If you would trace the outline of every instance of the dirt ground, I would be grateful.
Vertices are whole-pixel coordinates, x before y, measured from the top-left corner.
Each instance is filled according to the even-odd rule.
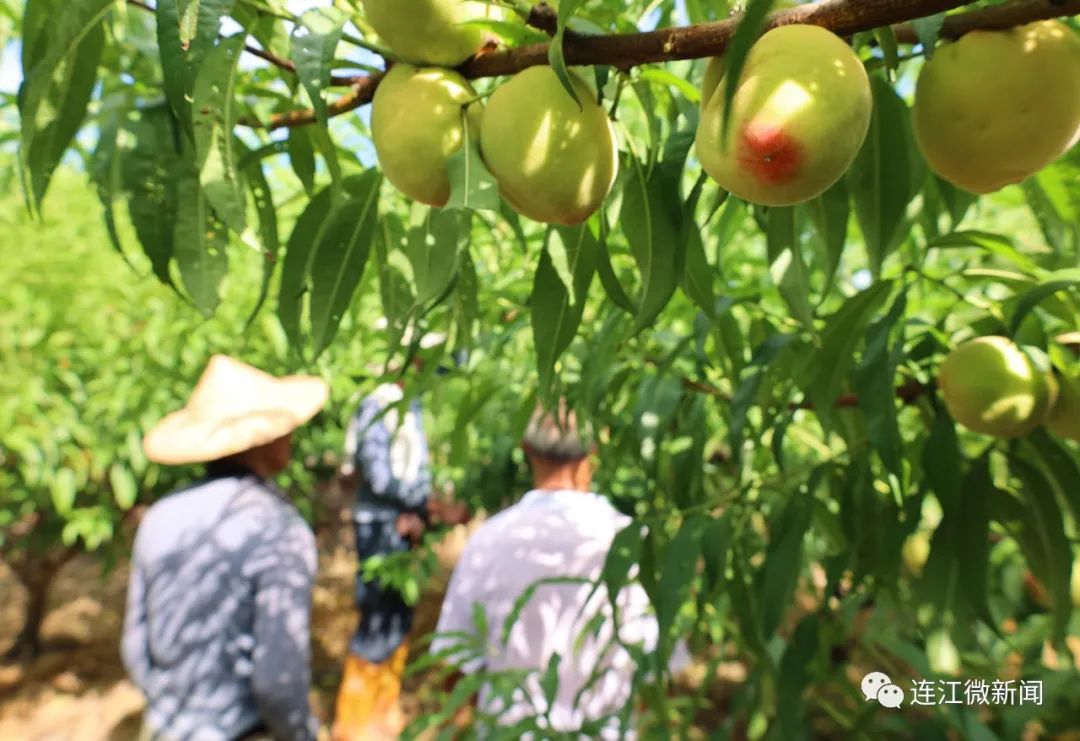
[[[127,579],[126,563],[103,575],[100,564],[82,556],[69,563],[58,576],[50,594],[50,607],[43,629],[46,650],[35,660],[23,665],[0,665],[0,741],[130,741],[136,737],[141,722],[142,696],[127,679],[118,654]],[[352,603],[354,564],[346,529],[320,533],[320,559],[318,579],[313,595],[313,701],[320,719],[329,720],[346,648],[356,619]],[[0,562],[0,655],[20,628],[25,597],[10,571]],[[417,629],[433,628],[441,601],[438,584],[423,599],[417,613]],[[419,678],[407,678],[402,704],[406,715],[413,718],[420,710],[424,691]]]

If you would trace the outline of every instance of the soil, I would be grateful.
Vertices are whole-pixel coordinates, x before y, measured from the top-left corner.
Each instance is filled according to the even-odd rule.
[[[20,664],[0,664],[0,741],[130,741],[136,738],[141,724],[143,696],[127,679],[121,663],[119,648],[128,572],[126,563],[105,574],[100,563],[85,555],[72,560],[60,571],[49,594],[49,608],[43,628],[44,650],[36,659]],[[335,527],[319,532],[320,559],[317,583],[313,592],[312,701],[321,720],[329,720],[346,650],[357,617],[352,603],[355,561],[347,528]],[[7,649],[21,626],[26,596],[8,567],[0,562],[0,655]],[[438,583],[423,598],[416,617],[417,630],[433,629],[441,600]],[[422,678],[407,677],[402,700],[403,711],[409,719],[421,712],[424,693]]]

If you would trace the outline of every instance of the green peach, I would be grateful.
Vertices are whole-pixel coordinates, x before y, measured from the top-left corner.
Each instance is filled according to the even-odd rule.
[[[535,66],[522,71],[493,92],[484,111],[481,129],[481,151],[486,164],[499,183],[502,195],[518,213],[540,222],[574,225],[584,221],[599,208],[613,184],[618,168],[617,147],[613,129],[604,108],[597,103],[595,94],[575,70],[569,73],[581,104],[580,109],[549,66]]]
[[[837,182],[852,164],[867,134],[873,104],[868,76],[858,57],[845,42],[825,28],[796,24],[773,28],[751,47],[734,97],[726,140],[722,135],[725,95],[712,94],[702,112],[696,140],[696,154],[706,172],[723,188],[745,200],[768,206],[792,205],[812,199]]]
[[[1080,37],[1059,21],[1040,21],[1000,31],[976,30],[966,34],[956,42],[940,47],[919,74],[913,110],[914,129],[919,148],[932,169],[949,182],[974,193],[988,193],[1025,179],[1044,168],[1070,148],[1080,134]]]
[[[1037,366],[1021,348],[1005,337],[986,336],[964,343],[952,351],[940,367],[938,381],[947,409],[956,421],[973,431],[1001,438],[1013,438],[1027,434],[1043,423],[1052,405],[1056,390],[1052,377]]]

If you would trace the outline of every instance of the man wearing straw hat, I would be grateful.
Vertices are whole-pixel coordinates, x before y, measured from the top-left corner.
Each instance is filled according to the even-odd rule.
[[[361,401],[346,434],[344,476],[356,486],[356,502],[353,513],[356,547],[361,569],[356,581],[356,603],[361,616],[348,653],[336,705],[333,738],[337,741],[357,741],[382,738],[396,738],[404,724],[399,707],[402,674],[408,654],[408,638],[415,611],[397,591],[363,575],[362,564],[370,558],[407,551],[414,546],[434,517],[453,525],[466,519],[465,509],[430,498],[432,482],[428,462],[428,447],[418,398],[406,403],[403,382],[382,384]],[[414,333],[407,330],[400,343],[413,355],[412,368],[418,372],[423,369],[423,357],[446,343],[445,334],[427,333],[414,342]],[[385,321],[375,327],[386,328]]]
[[[229,357],[213,356],[186,405],[157,424],[143,440],[148,459],[170,465],[206,463],[207,478],[152,505],[142,521],[135,540],[122,645],[124,665],[147,699],[142,736],[143,741],[267,739],[305,741],[315,738],[319,727],[309,707],[310,603],[317,556],[313,534],[286,496],[269,481],[290,462],[292,432],[319,412],[327,400],[328,386],[319,378],[303,376],[276,378]]]

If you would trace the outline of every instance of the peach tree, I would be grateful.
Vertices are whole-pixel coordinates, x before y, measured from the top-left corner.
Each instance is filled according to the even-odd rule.
[[[635,691],[645,726],[780,738],[893,731],[1010,739],[1025,730],[1064,731],[1080,714],[1075,688],[1079,655],[1075,559],[1080,539],[1078,300],[1080,249],[1080,44],[1077,0],[823,0],[817,3],[565,0],[559,3],[354,0],[28,0],[21,21],[20,174],[29,210],[48,207],[50,181],[69,153],[95,186],[111,245],[190,308],[241,335],[250,317],[280,330],[287,348],[277,367],[317,368],[345,388],[372,362],[385,377],[420,349],[399,342],[429,329],[449,334],[444,356],[407,387],[428,401],[438,479],[475,504],[495,509],[527,484],[516,442],[534,404],[564,395],[598,430],[598,485],[635,521],[616,538],[598,583],[611,589],[638,577],[656,608],[661,634],[656,650],[640,656]],[[1039,682],[1040,701],[911,705],[914,681]],[[34,480],[7,477],[23,518],[49,512],[86,547],[96,545]],[[871,669],[887,673],[910,694],[901,713],[865,700],[858,682]],[[676,638],[687,638],[700,664],[696,686],[673,692],[665,668]],[[150,408],[118,387],[115,404],[135,419]],[[179,332],[166,356],[199,357]],[[72,481],[67,460],[55,460],[43,475]],[[739,682],[720,681],[716,667],[741,666]],[[448,698],[436,723],[464,699],[464,689]]]

